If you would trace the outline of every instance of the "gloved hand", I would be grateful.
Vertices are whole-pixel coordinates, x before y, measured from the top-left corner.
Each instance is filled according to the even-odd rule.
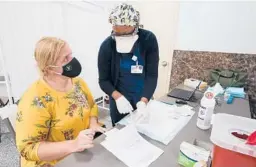
[[[139,101],[136,105],[138,111],[142,111],[141,112],[145,110],[146,108],[146,103],[142,101]]]
[[[147,107],[146,103],[142,101],[140,101],[136,104],[138,115],[138,119],[142,120],[142,122],[147,123],[148,123],[150,115],[149,116],[149,111],[146,111],[146,107]]]
[[[116,105],[118,110],[120,114],[125,114],[129,113],[133,111],[133,108],[128,100],[123,96],[119,97],[116,101]]]

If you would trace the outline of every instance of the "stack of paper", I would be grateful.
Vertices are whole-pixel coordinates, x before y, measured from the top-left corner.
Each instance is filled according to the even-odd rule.
[[[100,144],[102,145],[108,150],[112,153],[120,160],[130,167],[146,167],[148,166],[160,156],[163,152],[162,150],[151,144],[141,137],[138,133],[136,129],[133,125],[129,125],[120,130],[116,129],[114,129],[106,133],[106,139]]]
[[[138,119],[133,119],[138,117],[136,112],[131,115],[133,115],[132,117],[128,116],[119,122],[119,124],[126,125],[131,124],[135,124],[137,129],[139,132],[144,134],[153,139],[161,142],[167,145],[177,134],[188,122],[190,120],[194,113],[189,106],[185,105],[181,107],[177,107],[176,105],[170,105],[157,101],[152,100],[147,106],[147,108],[145,112],[149,112],[150,114],[150,118],[148,122],[146,124],[144,120]]]

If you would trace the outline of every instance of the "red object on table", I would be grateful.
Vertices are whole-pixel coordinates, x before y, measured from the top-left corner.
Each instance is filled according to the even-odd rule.
[[[214,145],[212,167],[256,167],[256,158],[254,157],[243,154],[237,152],[222,148],[216,145]]]
[[[247,143],[246,144],[252,145],[256,145],[256,131],[252,133],[247,139]]]

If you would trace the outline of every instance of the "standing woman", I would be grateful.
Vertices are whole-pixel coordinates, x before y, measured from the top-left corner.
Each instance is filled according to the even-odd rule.
[[[103,91],[110,96],[110,114],[113,126],[127,114],[137,108],[139,112],[145,116],[148,113],[144,110],[147,104],[152,97],[157,85],[158,74],[159,52],[157,40],[155,36],[152,32],[140,28],[140,16],[138,11],[137,11],[130,5],[124,3],[114,8],[109,17],[109,22],[114,26],[111,34],[102,44],[99,51],[98,59],[99,81],[100,86]]]

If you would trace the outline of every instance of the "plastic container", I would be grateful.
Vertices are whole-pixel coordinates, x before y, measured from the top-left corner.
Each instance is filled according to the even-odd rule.
[[[182,142],[180,146],[180,150],[179,155],[178,162],[181,166],[186,167],[207,167],[207,162],[209,158],[210,154],[210,151],[192,144],[186,142]]]
[[[247,145],[246,142],[247,137],[253,132],[255,131],[256,127],[256,121],[251,119],[246,118],[227,114],[216,114],[214,118],[212,131],[210,138],[214,145],[213,154],[212,167],[256,167],[256,146]]]
[[[201,129],[206,130],[210,128],[211,126],[211,121],[215,106],[216,102],[214,96],[215,95],[211,92],[206,92],[201,100],[200,104],[201,104],[200,108],[199,109],[197,121],[197,127],[199,127]]]
[[[208,84],[207,83],[196,79],[190,78],[189,79],[185,79],[184,81],[184,85],[188,87],[196,89],[198,86],[199,85],[199,90],[204,90],[207,86]],[[200,83],[200,85],[198,84]]]

